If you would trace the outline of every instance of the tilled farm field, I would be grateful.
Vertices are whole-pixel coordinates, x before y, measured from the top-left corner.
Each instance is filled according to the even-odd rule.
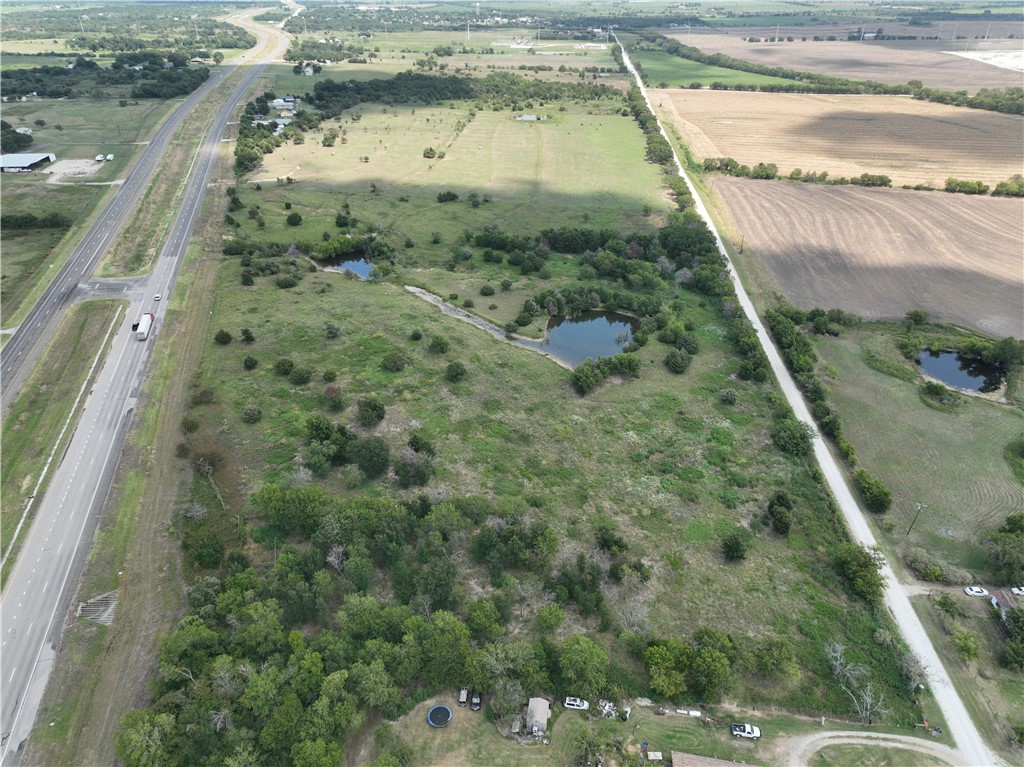
[[[859,26],[821,28],[781,27],[778,35],[784,40],[789,36],[795,37],[793,42],[766,42],[768,38],[775,38],[776,28],[737,28],[728,33],[691,34],[672,32],[668,36],[705,53],[721,53],[757,64],[894,84],[905,84],[912,80],[920,80],[925,86],[950,90],[966,90],[972,94],[983,88],[1020,87],[1021,73],[982,62],[965,59],[951,52],[972,51],[1021,50],[1022,45],[1020,24],[986,25],[978,22],[959,25],[956,44],[951,39],[953,24],[947,24],[941,31],[943,40],[852,42],[845,40],[847,34],[856,30]],[[887,34],[940,35],[938,26],[931,29],[912,28],[898,29],[894,25],[884,24],[867,25],[868,31],[874,32],[880,25]],[[831,35],[841,38],[834,41],[815,41],[810,38],[816,35],[823,37]],[[987,27],[991,39],[960,39],[967,35],[984,37]],[[761,37],[761,42],[744,42],[743,37]],[[1006,38],[1011,32],[1016,38]]]
[[[1024,258],[1020,247],[1024,239],[1024,203],[1017,199],[971,197],[943,193],[849,187],[824,187],[800,183],[759,181],[726,177],[715,180],[715,190],[722,196],[737,231],[762,262],[782,293],[800,307],[842,308],[868,319],[900,319],[909,309],[922,308],[935,318],[998,337],[1024,337]]]
[[[902,97],[758,93],[685,90],[651,90],[652,101],[662,117],[675,126],[697,158],[730,157],[743,164],[776,163],[782,176],[798,168],[806,172],[826,171],[833,177],[854,177],[865,173],[889,175],[894,185],[925,184],[941,189],[948,177],[982,181],[992,185],[1022,172],[1021,141],[1024,117],[933,103]]]

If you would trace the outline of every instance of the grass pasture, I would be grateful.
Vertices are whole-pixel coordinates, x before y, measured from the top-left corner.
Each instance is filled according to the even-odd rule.
[[[701,82],[705,87],[714,82],[724,83],[730,86],[743,85],[790,85],[792,81],[781,78],[750,73],[704,64],[675,56],[658,49],[640,49],[630,53],[631,57],[642,67],[652,85],[656,84],[660,87],[670,87],[687,86],[694,82]]]
[[[810,763],[811,767],[946,767],[947,763],[937,760],[935,756],[908,749],[887,747],[876,745],[838,745],[827,746],[815,754]]]
[[[804,172],[827,172],[832,176],[858,176],[864,173],[888,175],[896,186],[924,184],[941,189],[948,177],[983,181],[991,186],[1021,172],[1020,139],[1024,117],[933,103],[900,96],[881,96],[757,93],[684,90],[651,90],[651,99],[661,117],[675,127],[698,160],[708,157],[731,157],[742,164],[775,163],[783,176],[800,167]]]
[[[614,113],[611,104],[593,114],[569,104],[565,113],[552,104],[531,110],[550,119],[536,122],[518,122],[510,112],[480,112],[470,120],[469,108],[361,106],[359,122],[343,117],[341,123],[323,123],[346,131],[347,143],[328,148],[308,140],[302,145],[285,145],[266,157],[263,169],[250,178],[263,184],[263,195],[272,197],[269,185],[288,175],[298,183],[274,190],[279,198],[294,199],[295,210],[312,219],[301,228],[315,233],[335,231],[333,219],[348,195],[360,195],[352,203],[352,214],[368,225],[381,219],[386,231],[413,239],[418,246],[428,244],[431,231],[450,229],[456,234],[495,220],[506,231],[528,232],[587,220],[590,225],[648,229],[655,221],[644,217],[644,209],[665,209],[658,168],[643,162],[644,144],[631,119]],[[492,199],[473,210],[464,199],[473,190]],[[454,203],[438,204],[435,195],[450,189],[464,198]],[[423,150],[429,146],[446,153],[444,160],[423,158]],[[272,216],[265,213],[268,237],[274,234]],[[251,233],[247,219],[239,233]],[[370,195],[370,184],[377,184],[378,195]]]
[[[839,339],[817,337],[816,348],[824,364],[836,370],[836,376],[827,382],[844,423],[844,434],[855,445],[860,464],[885,482],[893,494],[893,506],[884,519],[894,546],[919,546],[948,563],[981,573],[986,569],[976,535],[1000,525],[1007,514],[1024,507],[1024,490],[1003,458],[1002,447],[1023,431],[1024,420],[1017,408],[972,398],[956,413],[945,413],[925,406],[919,398],[917,385],[870,369],[861,358],[864,347],[876,348],[884,339],[877,329],[866,327],[844,333]],[[906,534],[916,513],[915,502],[927,504],[908,538]]]

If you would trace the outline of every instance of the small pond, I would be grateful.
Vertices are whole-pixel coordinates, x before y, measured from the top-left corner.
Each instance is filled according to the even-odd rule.
[[[633,333],[640,325],[635,319],[613,312],[587,311],[573,317],[555,316],[548,321],[544,341],[523,340],[517,342],[551,355],[573,366],[577,366],[588,358],[608,357],[619,353],[632,339]]]
[[[1005,373],[1001,366],[987,363],[977,358],[968,358],[955,351],[923,351],[916,361],[922,372],[953,388],[976,391],[980,393],[996,392],[1001,386]]]
[[[368,279],[374,265],[368,261],[363,259],[358,260],[344,261],[332,266],[324,267],[324,271],[342,272],[340,273],[350,272],[354,273],[359,279],[364,280]]]

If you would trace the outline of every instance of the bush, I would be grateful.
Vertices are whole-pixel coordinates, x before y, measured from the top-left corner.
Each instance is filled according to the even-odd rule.
[[[394,465],[395,472],[399,485],[403,488],[426,485],[433,474],[433,464],[428,454],[413,453],[396,461]]]
[[[743,560],[746,556],[752,544],[752,538],[750,533],[745,528],[737,527],[723,537],[721,546],[724,558],[729,562],[735,562]]]
[[[243,272],[241,276],[241,284],[244,286],[254,286],[254,279],[252,275],[248,272]]]
[[[450,190],[437,194],[437,201],[441,203],[457,201],[459,199],[459,195]]]
[[[393,372],[399,372],[407,366],[408,362],[408,358],[402,353],[398,351],[394,351],[387,354],[383,359],[381,365],[386,371]]]
[[[214,337],[215,342],[220,345],[227,345],[231,343],[232,339],[231,333],[223,329],[217,331]]]
[[[450,347],[449,341],[445,338],[441,336],[433,336],[428,347],[429,351],[439,354],[444,354],[448,352]]]
[[[256,369],[258,365],[258,359],[251,355],[247,355],[243,361],[243,365],[244,369],[250,371]]]
[[[726,405],[735,405],[738,399],[738,394],[736,390],[731,388],[726,388],[719,393],[719,398],[722,403]]]
[[[349,445],[347,449],[348,456],[368,478],[372,479],[381,476],[388,470],[390,463],[390,450],[388,444],[380,437],[373,436],[359,439]]]
[[[495,288],[490,284],[486,284],[480,287],[480,296],[493,296],[495,293]]]
[[[340,334],[340,328],[336,325],[332,323],[326,323],[324,327],[325,336],[329,339],[337,338]]]
[[[322,377],[323,381],[327,383],[331,383],[337,379],[337,372],[333,370],[328,369],[323,372]]]
[[[676,339],[675,344],[677,348],[682,349],[693,355],[697,354],[699,351],[699,344],[695,336],[689,333],[682,333]]]
[[[509,291],[513,284],[512,280],[506,278],[501,281],[500,286],[503,291]]]
[[[357,422],[365,428],[371,428],[383,420],[386,414],[386,409],[383,403],[376,397],[371,396],[362,398],[357,401]]]
[[[664,362],[669,371],[675,374],[681,374],[686,372],[690,365],[692,359],[689,353],[680,349],[673,349],[665,358]]]
[[[413,329],[409,334],[409,339],[413,341],[418,341],[422,339],[423,335],[422,331],[418,329]]]
[[[291,384],[298,386],[307,384],[312,380],[313,374],[313,369],[304,367],[303,368],[295,367],[289,374],[289,380]]]
[[[262,416],[261,410],[258,406],[250,405],[243,410],[242,419],[245,423],[254,424],[260,421]]]
[[[465,378],[468,373],[467,368],[461,363],[457,361],[453,361],[446,366],[445,377],[449,382],[457,382]]]
[[[476,305],[475,304],[473,300],[474,299],[468,298],[463,300],[463,307],[466,308],[472,308]]]
[[[414,452],[435,455],[435,450],[432,444],[423,434],[421,430],[416,430],[411,434],[407,444]]]
[[[891,505],[891,493],[882,481],[872,475],[864,469],[858,469],[854,474],[854,478],[865,505],[872,512],[881,514],[887,512]]]
[[[243,328],[241,331],[241,338],[244,343],[249,344],[254,343],[256,339],[253,331],[249,328]]]
[[[329,386],[325,388],[324,394],[325,404],[328,409],[334,411],[342,411],[345,407],[344,399],[340,388],[336,386]]]
[[[812,431],[808,425],[794,418],[785,418],[778,421],[774,427],[771,436],[776,445],[785,453],[796,456],[804,456],[809,455],[812,449]]]
[[[286,221],[287,225],[295,227],[300,226],[302,222],[302,216],[297,212],[292,212],[287,216]]]
[[[298,283],[298,279],[293,275],[287,274],[276,276],[275,283],[280,289],[289,289],[295,287]]]

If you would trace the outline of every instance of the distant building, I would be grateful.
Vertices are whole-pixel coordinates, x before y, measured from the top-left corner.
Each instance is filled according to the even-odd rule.
[[[0,171],[5,172],[28,172],[40,169],[43,166],[56,160],[55,155],[51,153],[22,153],[20,154],[10,154],[0,155]]]
[[[25,127],[19,127],[15,129],[15,133],[26,135],[31,135],[33,131],[31,128]]]

